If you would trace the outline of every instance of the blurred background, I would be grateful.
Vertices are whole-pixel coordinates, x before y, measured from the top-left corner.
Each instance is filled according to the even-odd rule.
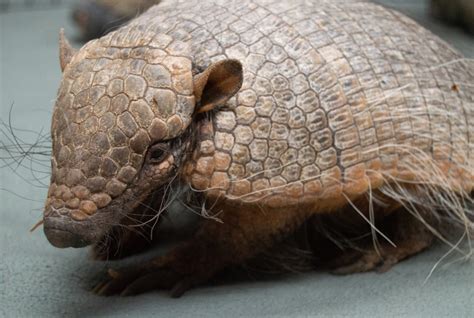
[[[52,12],[64,8],[70,11],[69,15],[74,21],[82,40],[88,40],[100,36],[131,19],[150,7],[160,2],[159,0],[33,0],[0,0],[0,13],[10,13],[19,11],[42,10],[48,10]],[[466,33],[474,34],[474,0],[372,0],[385,5],[394,8],[408,15],[438,35],[446,37],[448,41],[458,45],[459,49],[468,51],[470,44],[463,43],[466,35],[462,32],[447,28],[446,24],[461,29]]]
[[[193,290],[179,300],[170,299],[164,294],[150,294],[132,298],[102,298],[92,295],[89,291],[106,267],[117,266],[116,262],[100,263],[91,261],[87,250],[61,250],[50,247],[41,230],[31,233],[27,230],[41,218],[41,210],[49,179],[49,131],[51,111],[61,76],[58,57],[58,31],[63,26],[74,47],[79,47],[87,40],[111,30],[135,16],[157,1],[139,0],[99,0],[92,2],[69,0],[0,0],[0,317],[99,316],[227,316],[295,315],[364,317],[369,316],[474,317],[474,272],[471,264],[456,264],[447,268],[438,266],[429,279],[425,280],[447,250],[445,246],[440,246],[400,264],[384,275],[371,273],[340,278],[322,273],[310,273],[280,277],[267,281],[249,281]],[[403,12],[448,42],[468,57],[474,58],[474,0],[379,0],[378,2]]]

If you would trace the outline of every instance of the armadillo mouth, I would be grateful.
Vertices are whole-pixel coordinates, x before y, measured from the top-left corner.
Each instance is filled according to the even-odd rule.
[[[54,246],[60,248],[65,248],[70,247],[79,248],[87,246],[99,240],[102,235],[97,229],[92,222],[76,222],[65,216],[59,217],[56,216],[52,217],[44,217],[44,232],[49,242]]]
[[[48,240],[53,246],[60,248],[64,248],[71,247],[78,248],[85,247],[91,243],[87,241],[80,236],[76,234],[69,231],[65,230],[50,228],[45,228],[45,233]]]

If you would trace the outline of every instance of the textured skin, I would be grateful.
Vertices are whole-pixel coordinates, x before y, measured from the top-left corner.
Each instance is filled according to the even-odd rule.
[[[74,57],[70,68],[66,69],[58,99],[61,105],[56,107],[53,117],[53,176],[49,194],[54,198],[51,205],[58,210],[64,206],[73,210],[72,217],[77,220],[83,219],[109,203],[112,198],[119,196],[134,179],[143,162],[143,157],[150,143],[157,140],[166,140],[180,135],[189,124],[194,107],[194,98],[192,94],[192,77],[185,72],[191,70],[191,61],[183,56],[190,55],[180,41],[173,41],[169,36],[163,35],[154,43],[157,49],[132,48],[147,40],[143,38],[128,43],[129,49],[105,48],[116,44],[107,37],[102,39],[99,47],[97,42],[90,42]],[[134,56],[125,60],[119,59],[124,54]],[[158,47],[167,47],[166,52]]]
[[[146,267],[146,273],[156,266],[175,269],[174,277],[192,277],[178,291],[205,280],[216,271],[233,262],[243,262],[293,230],[314,214],[339,209],[347,204],[347,199],[355,199],[384,185],[389,180],[408,183],[414,181],[466,193],[473,189],[474,107],[473,65],[439,39],[404,16],[375,4],[359,1],[248,1],[164,1],[124,27],[84,46],[66,66],[53,117],[53,175],[45,215],[70,215],[73,220],[97,227],[102,226],[101,236],[109,225],[99,215],[129,213],[138,205],[129,198],[140,200],[166,182],[157,180],[157,176],[171,178],[170,170],[176,168],[181,181],[202,195],[213,212],[223,211],[223,224],[209,221],[199,230],[194,241]],[[236,59],[243,64],[243,84],[238,93],[218,109],[197,116],[196,78],[213,64],[227,59]],[[158,172],[148,169],[147,152],[153,144],[174,138],[184,142],[185,151],[161,163]],[[101,289],[105,294],[118,292],[110,284]]]
[[[187,1],[182,3],[167,2],[155,7],[125,27],[83,47],[66,70],[53,119],[53,175],[49,203],[57,209],[65,205],[76,211],[71,215],[78,220],[83,219],[121,194],[140,168],[146,148],[153,141],[179,136],[189,124],[194,105],[190,70],[196,73],[211,63],[227,57],[239,59],[244,65],[244,82],[241,90],[200,134],[200,144],[184,170],[193,187],[199,190],[217,189],[209,194],[245,200],[263,199],[277,205],[302,200],[318,201],[322,196],[336,196],[339,191],[365,193],[369,184],[361,176],[368,175],[372,183],[378,183],[376,170],[393,170],[394,176],[398,173],[395,163],[402,158],[394,147],[377,148],[392,144],[407,144],[430,153],[437,159],[455,162],[456,156],[472,161],[473,109],[474,88],[468,84],[474,76],[472,64],[459,63],[435,67],[462,57],[439,39],[402,15],[379,6],[363,2],[305,1],[280,4],[264,1],[202,3],[199,12],[194,11],[196,3]],[[439,109],[454,112],[452,117],[441,116]],[[275,187],[276,196],[268,196],[266,189]],[[452,91],[453,83],[458,83],[459,90]]]
[[[386,145],[401,144],[415,147],[434,155],[435,159],[456,161],[455,154],[472,162],[472,126],[469,122],[473,117],[473,87],[465,84],[460,91],[452,91],[452,83],[471,83],[474,73],[472,63],[431,68],[462,57],[435,36],[402,15],[379,6],[362,2],[298,2],[277,4],[255,1],[245,5],[238,1],[224,6],[202,5],[198,13],[193,12],[194,3],[182,4],[167,11],[166,4],[156,7],[131,24],[131,28],[144,24],[158,32],[172,32],[179,29],[187,31],[192,39],[195,65],[205,65],[225,57],[236,58],[244,63],[245,71],[243,87],[233,102],[228,105],[229,110],[218,112],[207,140],[203,140],[195,155],[195,165],[187,170],[193,186],[198,189],[219,188],[219,193],[211,193],[250,201],[264,197],[271,205],[292,204],[303,199],[312,201],[344,189],[346,193],[367,191],[368,183],[364,181],[352,185],[348,180],[358,179],[367,174],[373,184],[378,184],[377,172],[367,173],[366,169],[389,171],[402,157],[394,147],[378,148]],[[279,187],[273,204],[265,189]],[[439,109],[453,111],[453,118],[443,118]],[[394,168],[394,178],[400,172]],[[250,191],[259,193],[249,196]]]

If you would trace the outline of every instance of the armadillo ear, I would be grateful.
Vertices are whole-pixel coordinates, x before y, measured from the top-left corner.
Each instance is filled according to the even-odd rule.
[[[67,39],[66,39],[63,28],[60,29],[59,38],[59,53],[61,72],[62,70],[63,72],[66,67],[71,61],[76,52],[72,47]]]
[[[242,64],[237,60],[231,59],[227,59],[212,64],[203,72],[194,77],[194,93],[196,100],[197,108],[195,109],[195,113],[199,113],[206,112],[223,105],[234,95],[238,92],[242,85],[243,79],[243,75]]]

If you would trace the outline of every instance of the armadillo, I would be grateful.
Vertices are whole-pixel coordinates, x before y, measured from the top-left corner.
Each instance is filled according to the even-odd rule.
[[[353,262],[341,263],[335,271],[341,274],[374,270],[383,262],[384,269],[430,246],[434,237],[446,238],[436,229],[439,224],[461,228],[470,237],[472,208],[474,133],[474,66],[446,43],[402,14],[369,2],[340,0],[288,1],[262,0],[219,1],[164,1],[121,28],[86,44],[76,52],[60,33],[60,63],[63,75],[52,118],[52,176],[44,212],[44,231],[50,243],[57,247],[80,247],[101,243],[117,229],[137,222],[143,226],[154,222],[168,204],[171,189],[187,189],[182,197],[186,206],[206,217],[192,237],[162,256],[128,268],[109,271],[109,277],[97,286],[96,293],[131,295],[154,289],[171,289],[172,296],[179,296],[191,287],[201,284],[225,268],[244,263],[280,242],[315,217],[337,215],[338,224],[357,216],[379,240]],[[130,232],[119,240],[138,250],[145,244]],[[376,221],[391,217],[391,237],[378,228]],[[145,205],[152,215],[141,213]]]

